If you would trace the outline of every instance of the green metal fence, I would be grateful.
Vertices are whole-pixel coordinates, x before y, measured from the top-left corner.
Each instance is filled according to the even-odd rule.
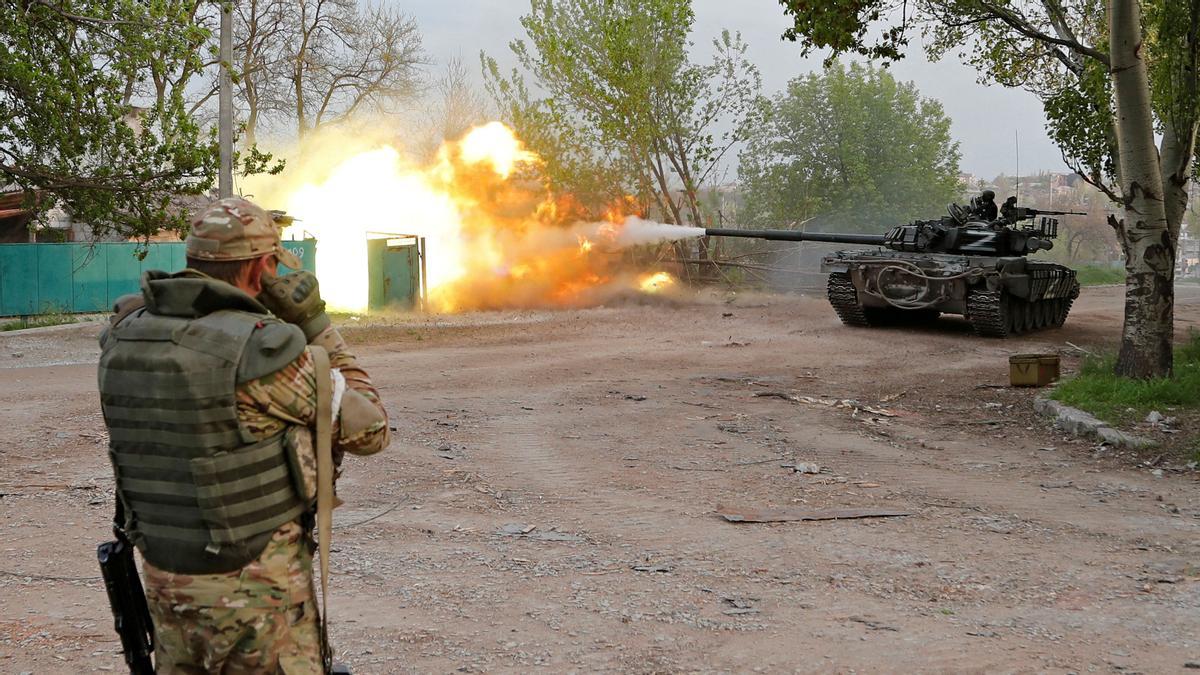
[[[104,312],[110,310],[115,300],[122,295],[138,291],[142,272],[153,269],[175,272],[185,267],[185,250],[183,242],[154,243],[147,245],[145,258],[138,260],[139,244],[122,242],[92,244],[74,243],[0,244],[0,315],[11,316],[62,312],[69,313]],[[315,272],[315,240],[284,241],[285,246],[301,259],[305,269]]]

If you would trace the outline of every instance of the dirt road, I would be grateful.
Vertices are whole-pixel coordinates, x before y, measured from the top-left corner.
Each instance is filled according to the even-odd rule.
[[[1195,471],[1160,470],[1059,435],[1030,412],[1033,392],[981,387],[1006,381],[1008,355],[1029,350],[1109,346],[1119,333],[1120,289],[1086,289],[1065,329],[1004,341],[972,339],[963,323],[945,318],[934,329],[843,329],[820,298],[771,297],[714,298],[578,311],[466,315],[346,329],[388,401],[396,431],[386,454],[349,461],[334,543],[333,640],[357,672],[1132,672],[1175,672],[1200,659],[1200,502]],[[70,673],[122,669],[93,557],[111,514],[111,482],[94,384],[95,326],[0,337],[1,453],[0,672]],[[734,524],[715,516],[716,507],[888,508],[910,512],[908,517],[774,524]],[[1200,327],[1200,288],[1180,290],[1179,328]],[[796,463],[819,465],[820,474],[795,473]]]

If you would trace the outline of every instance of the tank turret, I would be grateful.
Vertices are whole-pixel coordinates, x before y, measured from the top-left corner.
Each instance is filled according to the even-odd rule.
[[[1018,206],[1012,196],[997,210],[992,192],[986,191],[968,206],[950,204],[944,217],[896,226],[883,235],[824,233],[784,230],[747,230],[707,228],[708,236],[744,237],[782,241],[806,241],[865,245],[879,248],[838,251],[823,258],[822,270],[829,273],[828,298],[844,324],[871,327],[904,318],[934,319],[941,313],[963,314],[979,335],[996,337],[1062,325],[1079,290],[1074,270],[1051,262],[1027,259],[1030,254],[1051,249],[1058,233],[1059,215],[1087,215],[1079,212],[1041,210]]]

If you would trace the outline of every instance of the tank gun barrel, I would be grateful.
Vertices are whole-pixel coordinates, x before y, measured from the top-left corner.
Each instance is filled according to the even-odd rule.
[[[1085,212],[1068,211],[1054,210],[1044,210],[1032,208],[1025,209],[1030,216],[1051,215],[1089,215]]]
[[[720,236],[750,238],[779,241],[806,241],[836,243],[881,245],[885,243],[886,235],[824,233],[789,230],[751,230],[720,228],[705,228],[705,236]]]

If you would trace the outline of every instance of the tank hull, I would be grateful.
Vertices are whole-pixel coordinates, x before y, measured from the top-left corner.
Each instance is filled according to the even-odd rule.
[[[973,256],[959,254],[906,252],[882,249],[838,251],[822,259],[822,271],[829,273],[827,292],[831,304],[844,323],[857,326],[871,326],[929,320],[942,313],[963,315],[978,335],[992,337],[1003,337],[1062,325],[1079,290],[1074,270],[1054,263],[1023,257]]]

